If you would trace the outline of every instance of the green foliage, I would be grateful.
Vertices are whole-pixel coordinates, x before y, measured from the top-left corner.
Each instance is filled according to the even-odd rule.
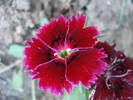
[[[105,34],[101,34],[96,37],[97,38],[102,38],[106,36]]]
[[[126,6],[126,4],[127,0],[121,0],[121,2],[120,12],[119,16],[118,21],[121,25],[123,23],[123,19]]]
[[[18,72],[14,72],[13,74],[12,81],[12,87],[17,90],[20,91],[22,90],[23,82],[22,70],[21,68]]]
[[[9,49],[8,52],[9,54],[15,57],[22,58],[23,56],[23,49],[24,47],[18,44],[12,44]]]
[[[87,89],[83,88],[83,92],[84,90],[86,100],[88,100],[89,95],[91,94],[91,90],[89,89]]]
[[[90,14],[87,10],[86,13],[86,21],[85,25],[86,27],[90,26]]]
[[[68,95],[65,91],[64,96],[62,100],[88,100],[88,98],[90,91],[88,89],[84,89],[81,85],[79,86],[74,88],[72,92],[69,94]]]
[[[35,84],[35,80],[32,80],[31,89],[32,96],[32,100],[36,100],[36,93],[35,90],[36,92]]]
[[[24,96],[24,100],[30,100],[29,97],[30,96]]]
[[[40,19],[39,24],[42,25],[46,24],[50,21],[45,17],[44,17]]]

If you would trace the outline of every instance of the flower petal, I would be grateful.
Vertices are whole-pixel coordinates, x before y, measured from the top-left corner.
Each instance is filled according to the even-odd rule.
[[[75,84],[79,84],[80,81],[85,87],[87,87],[93,83],[95,82],[96,78],[96,76],[98,76],[102,74],[103,74],[103,72],[106,68],[107,67],[106,63],[104,63],[101,59],[106,57],[104,53],[100,52],[98,49],[94,49],[90,48],[91,49],[78,51],[74,53],[73,53],[71,57],[70,56],[67,62],[67,69],[66,76],[68,80]]]
[[[94,46],[97,40],[96,36],[99,34],[99,30],[98,32],[97,28],[90,26],[92,27],[88,27],[83,29],[78,33],[80,34],[77,34],[77,38],[75,42],[75,47],[78,48],[86,47],[90,47]]]
[[[115,45],[111,46],[108,43],[104,42],[100,42],[94,47],[99,48],[103,48],[103,51],[107,53],[108,57],[104,59],[108,64],[109,66],[105,74],[100,77],[99,78],[96,83],[96,92],[94,94],[94,98],[90,100],[133,100],[133,59],[125,56],[123,52],[119,51],[117,51],[114,49]]]
[[[115,81],[113,83],[115,88],[114,91],[115,89],[116,98],[118,98],[120,100],[133,100],[133,83],[132,85],[128,85],[131,83],[128,84],[127,82],[123,82],[123,81],[119,79],[115,79]]]
[[[114,44],[110,46],[107,42],[98,42],[95,47],[95,48],[102,49],[103,49],[103,51],[109,56],[105,59],[108,64],[111,64],[116,58],[120,58],[121,59],[125,57],[124,53],[120,51],[117,51],[114,49],[116,45]]]
[[[62,64],[60,61],[56,60],[49,63],[45,64],[43,64],[39,65],[36,69],[36,70],[32,72],[32,74],[34,78],[35,80],[35,78],[39,78],[40,82],[39,80],[39,86],[42,90],[47,91],[45,90],[50,89],[51,92],[55,94],[61,94],[63,93],[63,89],[66,89],[68,93],[69,93],[72,88],[72,84],[71,84],[66,80],[65,75],[65,65],[62,61]]]
[[[96,40],[97,40],[95,36],[99,34],[99,30],[98,32],[97,28],[93,27],[88,27],[84,28],[83,25],[84,27],[86,17],[84,15],[80,14],[81,15],[75,16],[74,15],[70,21],[70,25],[69,32],[67,38],[69,40],[73,42],[74,44],[74,48],[85,47],[91,47],[95,45]]]
[[[68,27],[68,22],[63,16],[59,16],[57,20],[54,19],[50,21],[50,23],[46,25],[41,27],[38,31],[38,34],[36,34],[37,36],[38,37],[45,42],[50,46],[55,48],[57,47],[54,47],[58,41],[64,41],[59,43],[64,43],[65,38]]]
[[[115,99],[115,97],[113,95],[113,93],[111,89],[107,89],[109,88],[107,87],[105,82],[104,79],[101,78],[99,82],[98,80],[97,83],[96,89],[94,94],[96,95],[92,96],[93,99],[90,100],[113,100]],[[113,98],[114,98],[114,99],[113,99]]]
[[[48,61],[52,59],[52,54],[53,52],[46,47],[42,42],[35,38],[32,38],[32,42],[27,41],[29,42],[26,43],[30,45],[28,46],[24,49],[25,58],[23,60],[24,65],[29,66],[25,69],[28,70],[33,70],[36,66],[40,64]]]

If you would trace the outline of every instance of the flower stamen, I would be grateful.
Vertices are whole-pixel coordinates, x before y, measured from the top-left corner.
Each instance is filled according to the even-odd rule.
[[[68,57],[71,53],[71,49],[69,47],[68,49],[64,49],[59,52],[54,54],[54,56],[58,56],[59,58],[64,59]]]

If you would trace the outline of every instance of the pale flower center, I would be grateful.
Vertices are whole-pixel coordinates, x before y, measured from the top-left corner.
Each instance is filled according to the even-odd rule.
[[[58,58],[64,59],[68,57],[71,53],[71,49],[69,47],[68,49],[64,49],[59,52],[54,54],[54,55],[60,57]]]

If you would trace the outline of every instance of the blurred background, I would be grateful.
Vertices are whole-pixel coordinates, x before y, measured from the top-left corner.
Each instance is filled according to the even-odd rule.
[[[54,96],[48,92],[43,93],[35,86],[35,82],[31,82],[30,77],[28,77],[28,73],[23,72],[22,60],[23,56],[22,51],[24,47],[24,40],[30,40],[32,36],[36,33],[37,28],[44,24],[48,23],[51,18],[55,18],[62,14],[67,17],[70,17],[78,13],[82,13],[86,14],[87,18],[86,25],[90,26],[91,25],[98,27],[102,34],[100,38],[103,41],[107,41],[111,44],[116,43],[117,45],[117,49],[124,51],[127,56],[133,57],[133,0],[0,0],[0,100],[33,100],[36,93],[36,100],[83,100],[83,90],[81,88],[77,88],[73,90],[71,95],[64,94],[63,96]]]

